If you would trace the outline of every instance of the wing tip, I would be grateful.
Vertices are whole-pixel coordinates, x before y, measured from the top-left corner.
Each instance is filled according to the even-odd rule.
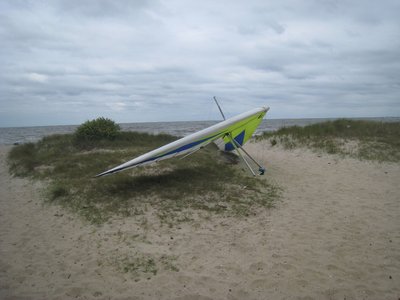
[[[103,172],[101,173],[100,173],[96,175],[93,176],[93,178],[96,178],[101,177],[107,175],[107,172]]]
[[[98,174],[93,177],[96,178],[104,176],[117,172],[119,170],[110,169],[112,170],[108,170]]]

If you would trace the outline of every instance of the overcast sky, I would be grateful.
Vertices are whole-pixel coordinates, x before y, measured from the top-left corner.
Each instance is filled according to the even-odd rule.
[[[230,116],[263,105],[270,106],[269,118],[396,116],[400,116],[400,0],[366,1],[362,0],[280,1],[265,0],[255,1],[195,1],[173,0],[91,1],[87,0],[39,1],[0,0],[0,126],[18,126],[64,124],[76,124],[100,116],[109,117],[118,122],[172,121],[221,119],[212,97],[217,96],[226,115]]]

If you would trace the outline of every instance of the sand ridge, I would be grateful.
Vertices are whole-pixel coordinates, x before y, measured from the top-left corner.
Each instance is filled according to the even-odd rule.
[[[267,166],[266,178],[275,182],[283,188],[282,200],[272,209],[241,219],[217,217],[201,219],[172,228],[149,222],[145,226],[135,218],[115,219],[101,226],[90,225],[56,205],[43,205],[40,184],[24,179],[13,178],[8,175],[5,159],[9,147],[0,146],[0,299],[251,299],[398,299],[400,295],[400,188],[400,164],[366,162],[313,153],[307,150],[285,151],[279,148],[271,148],[267,142],[247,144],[247,150]],[[155,257],[173,257],[172,263],[179,271],[162,267],[154,277],[141,274],[138,278],[122,271],[114,263],[117,259],[146,253]]]

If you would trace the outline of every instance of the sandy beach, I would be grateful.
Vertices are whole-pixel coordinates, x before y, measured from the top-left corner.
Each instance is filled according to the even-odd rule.
[[[240,219],[219,217],[200,219],[171,228],[148,222],[145,227],[137,218],[118,218],[99,226],[92,225],[56,205],[44,204],[41,183],[9,176],[5,159],[10,146],[0,146],[0,299],[239,299],[400,299],[400,164],[370,162],[315,153],[302,149],[287,151],[277,147],[273,148],[265,141],[247,144],[247,150],[268,167],[265,177],[282,187],[282,197],[274,208]],[[165,258],[165,267],[149,277],[146,273],[135,276],[118,268],[116,261],[123,261],[124,257],[147,255]]]

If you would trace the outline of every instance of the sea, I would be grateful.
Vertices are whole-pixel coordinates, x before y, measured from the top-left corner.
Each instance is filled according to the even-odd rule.
[[[31,142],[35,142],[46,136],[54,134],[66,134],[74,132],[78,125],[59,125],[55,126],[44,126],[22,127],[0,127],[0,145],[9,145],[26,143]],[[178,137],[182,137],[213,125],[221,121],[185,121],[183,122],[155,122],[133,123],[125,123],[119,124],[124,131],[132,131],[145,132],[153,134],[165,133],[173,135]],[[296,126],[304,126],[308,125],[336,119],[337,118],[310,118],[308,119],[265,119],[258,128],[255,134],[261,134],[266,131],[273,131],[283,127]],[[355,120],[369,120],[381,122],[400,122],[400,117],[381,117],[379,118],[352,118]]]

